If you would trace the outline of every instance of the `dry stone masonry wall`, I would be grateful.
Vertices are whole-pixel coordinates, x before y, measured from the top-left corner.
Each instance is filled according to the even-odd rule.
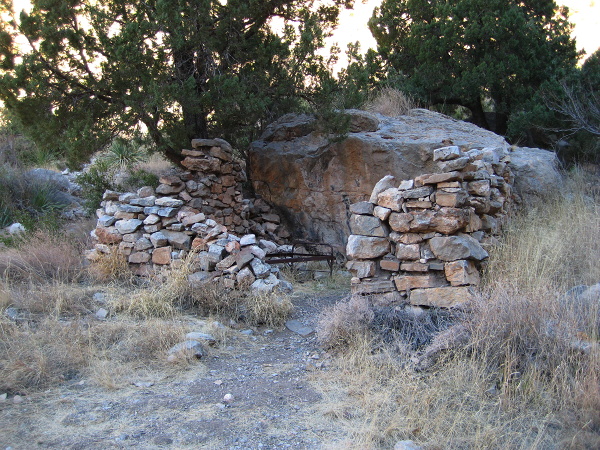
[[[379,294],[374,297],[382,304],[405,302],[420,306],[451,307],[461,305],[471,298],[470,286],[479,285],[481,264],[488,256],[485,247],[492,235],[496,233],[510,209],[511,189],[514,179],[509,166],[510,156],[504,147],[473,149],[463,152],[458,145],[435,149],[433,158],[440,173],[425,174],[409,180],[400,181],[389,175],[380,180],[376,185],[369,200],[351,205],[350,234],[347,245],[348,268],[352,274],[352,293],[358,295]]]
[[[277,287],[288,289],[288,285],[277,278],[278,270],[264,262],[266,254],[289,249],[278,246],[289,235],[280,223],[280,219],[262,199],[243,199],[242,184],[246,179],[243,164],[234,160],[231,147],[227,142],[219,139],[209,140],[192,140],[193,150],[183,150],[185,157],[182,164],[190,170],[181,174],[161,177],[158,188],[143,187],[135,193],[122,193],[107,191],[97,212],[97,226],[92,235],[96,241],[95,248],[87,253],[88,260],[96,260],[116,249],[129,263],[137,275],[153,275],[185,258],[192,250],[196,252],[198,272],[190,277],[191,282],[221,281],[226,287],[234,287],[238,284],[250,285],[259,290],[271,290]]]

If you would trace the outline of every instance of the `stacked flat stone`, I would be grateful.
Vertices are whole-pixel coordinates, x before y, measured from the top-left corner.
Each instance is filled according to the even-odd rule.
[[[266,255],[273,252],[290,250],[285,246],[281,247],[269,240],[257,238],[255,234],[249,234],[239,237],[229,232],[227,228],[196,209],[186,205],[183,200],[172,197],[157,197],[151,188],[142,188],[135,194],[131,193],[119,194],[108,190],[104,195],[103,208],[99,210],[97,226],[91,235],[97,242],[93,250],[88,251],[86,257],[93,262],[116,249],[127,261],[135,274],[143,276],[157,275],[166,269],[177,265],[193,250],[198,271],[190,276],[190,283],[219,282],[229,288],[243,286],[262,291],[290,288],[289,284],[278,279],[278,269],[264,262]]]
[[[484,247],[491,235],[496,234],[511,205],[511,189],[514,179],[509,167],[509,154],[505,148],[472,149],[464,152],[457,145],[435,149],[433,158],[437,163],[439,173],[421,175],[411,180],[399,181],[388,175],[377,183],[369,200],[351,205],[350,229],[352,233],[349,237],[346,250],[348,259],[347,267],[353,275],[352,294],[373,295],[381,305],[407,302],[420,306],[452,307],[466,303],[472,296],[471,286],[479,285],[481,263],[489,256]]]
[[[196,139],[192,141],[192,150],[183,150],[182,153],[185,157],[181,164],[190,171],[181,174],[161,177],[155,194],[174,196],[184,201],[186,205],[201,212],[239,234],[243,234],[249,231],[274,238],[286,238],[290,235],[280,223],[280,217],[272,211],[270,206],[261,198],[243,199],[242,185],[246,180],[245,164],[234,157],[232,146],[222,139]]]

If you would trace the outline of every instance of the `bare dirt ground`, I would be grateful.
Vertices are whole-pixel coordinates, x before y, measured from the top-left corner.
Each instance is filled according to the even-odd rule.
[[[22,403],[0,402],[0,449],[55,448],[70,449],[142,448],[147,449],[170,448],[244,449],[316,448],[334,446],[339,437],[318,408],[323,398],[311,380],[316,372],[329,370],[329,356],[317,345],[315,333],[304,337],[285,328],[277,330],[259,328],[249,337],[235,330],[226,347],[210,351],[207,356],[178,371],[166,373],[144,372],[142,368],[131,376],[130,385],[111,391],[85,378],[76,378],[50,390],[25,396]],[[344,297],[346,293],[336,291],[323,294],[299,293],[293,296],[295,308],[292,317],[314,329],[320,310]],[[226,394],[233,394],[233,401],[228,404],[223,400]]]

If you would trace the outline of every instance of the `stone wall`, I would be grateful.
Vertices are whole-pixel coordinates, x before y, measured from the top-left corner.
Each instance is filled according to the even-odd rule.
[[[424,306],[453,307],[468,301],[471,297],[470,286],[478,285],[480,265],[489,256],[484,247],[497,231],[510,209],[511,190],[514,180],[510,167],[510,155],[504,147],[473,149],[464,152],[457,145],[434,149],[433,159],[437,166],[435,173],[421,175],[412,179],[399,181],[388,175],[377,183],[369,200],[352,204],[350,223],[351,233],[346,248],[348,260],[347,267],[352,273],[352,293],[365,295],[376,294],[377,301],[386,304],[409,301],[412,305]]]
[[[246,179],[243,163],[234,160],[230,144],[220,139],[206,140],[192,140],[193,150],[183,150],[185,157],[182,163],[190,171],[161,177],[158,188],[143,187],[135,193],[122,193],[107,191],[97,212],[97,226],[92,235],[96,241],[95,248],[87,253],[88,259],[95,260],[115,249],[127,259],[136,275],[151,275],[186,257],[191,249],[197,252],[199,274],[194,275],[193,280],[219,279],[232,288],[237,282],[252,284],[258,280],[257,285],[278,285],[277,270],[263,261],[267,253],[282,250],[278,247],[289,234],[280,224],[280,219],[261,198],[245,199],[242,194],[242,184]]]

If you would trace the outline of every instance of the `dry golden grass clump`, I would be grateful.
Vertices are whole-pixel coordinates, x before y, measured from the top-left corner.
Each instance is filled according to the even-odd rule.
[[[24,281],[43,282],[49,281],[65,283],[79,280],[83,276],[81,251],[85,241],[50,233],[46,231],[40,230],[24,239],[14,248],[10,248],[0,252],[0,274],[12,281]]]
[[[397,440],[409,439],[428,448],[600,448],[600,289],[587,296],[578,295],[585,287],[600,282],[600,200],[587,193],[575,176],[570,179],[562,194],[512,219],[496,247],[490,250],[490,259],[480,293],[461,322],[470,334],[467,342],[446,352],[426,371],[418,371],[410,358],[395,351],[395,346],[344,337],[347,327],[337,332],[347,345],[331,372],[316,375],[315,381],[324,394],[323,414],[348,438],[342,443],[349,448],[391,448]],[[324,343],[335,342],[334,338],[325,334]],[[336,336],[331,325],[324,330]],[[417,350],[412,356],[417,362],[420,354]],[[364,336],[364,326],[357,335]],[[338,310],[346,312],[347,304]]]
[[[34,324],[18,326],[5,320],[0,321],[0,392],[25,393],[46,388],[50,385],[87,376],[104,387],[113,388],[122,386],[142,368],[146,370],[159,370],[168,368],[167,350],[182,339],[188,329],[180,323],[156,319],[140,322],[120,320],[103,323],[97,322],[88,324],[75,320],[69,322],[50,317]]]
[[[288,296],[277,293],[255,293],[249,295],[245,301],[246,314],[248,323],[254,325],[265,325],[271,327],[278,327],[284,325],[293,310],[293,305]]]
[[[366,111],[375,112],[390,117],[397,117],[408,114],[413,109],[418,107],[417,102],[408,95],[397,89],[390,87],[385,87],[380,90],[370,99],[365,103],[363,107]]]
[[[93,261],[87,269],[88,274],[96,281],[105,282],[124,282],[128,283],[132,282],[134,275],[131,270],[125,256],[116,248],[112,248],[110,252],[105,254],[101,254],[97,260]]]

